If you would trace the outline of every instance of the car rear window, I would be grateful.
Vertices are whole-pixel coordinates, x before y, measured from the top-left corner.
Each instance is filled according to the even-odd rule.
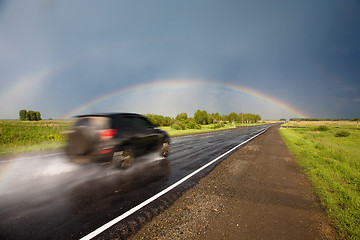
[[[116,124],[118,129],[125,129],[142,128],[153,128],[153,126],[150,122],[143,118],[137,117],[124,117],[122,116],[117,118]]]
[[[80,118],[75,122],[74,127],[85,126],[89,126],[90,124],[89,119],[87,118]]]
[[[92,117],[81,117],[75,122],[74,127],[85,126],[89,126],[93,127],[98,130],[101,130],[110,128],[110,119],[107,117],[96,116]]]

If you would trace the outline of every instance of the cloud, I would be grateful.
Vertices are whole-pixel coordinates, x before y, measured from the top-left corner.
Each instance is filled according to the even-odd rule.
[[[160,79],[205,79],[212,82],[245,86],[255,89],[302,109],[311,116],[320,113],[324,115],[334,113],[332,107],[336,105],[336,98],[356,99],[360,88],[358,77],[360,73],[358,65],[360,35],[358,29],[360,15],[356,14],[360,8],[359,4],[353,1],[342,2],[332,1],[309,2],[305,1],[290,2],[234,1],[221,2],[216,1],[176,2],[161,1],[157,5],[149,2],[122,1],[105,4],[95,1],[82,1],[72,2],[35,0],[32,4],[25,1],[9,1],[2,5],[0,20],[0,64],[1,104],[8,103],[0,117],[15,118],[19,108],[25,102],[45,111],[43,115],[59,116],[77,106],[117,89],[148,83]],[[169,116],[175,108],[191,111],[195,108],[230,110],[235,103],[247,110],[247,100],[234,98],[231,94],[205,94],[204,90],[196,92],[197,98],[190,94],[195,94],[195,89],[178,97],[179,92],[169,95],[165,92],[161,98],[150,92],[132,100],[137,103],[125,102],[132,108],[121,105],[123,109],[138,109],[144,111],[150,108],[138,99],[151,102],[153,111],[162,111]],[[53,74],[42,76],[41,69],[49,69],[63,62],[65,67]],[[260,106],[255,109],[272,116],[269,107]],[[43,78],[31,85],[22,79]],[[42,99],[35,99],[29,92],[34,92]],[[337,114],[341,117],[342,112],[338,110]]]

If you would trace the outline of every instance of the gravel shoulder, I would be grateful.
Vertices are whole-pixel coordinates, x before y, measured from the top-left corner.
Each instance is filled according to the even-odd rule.
[[[328,223],[326,215],[321,207],[317,197],[312,190],[312,186],[296,164],[296,160],[291,156],[278,131],[279,126],[271,128],[266,132],[240,149],[216,166],[214,170],[206,176],[195,186],[187,191],[169,208],[157,216],[129,239],[336,239],[336,232]]]

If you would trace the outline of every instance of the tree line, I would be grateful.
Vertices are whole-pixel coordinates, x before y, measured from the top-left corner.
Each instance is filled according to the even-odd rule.
[[[19,117],[21,121],[40,121],[41,119],[41,113],[39,111],[35,111],[29,110],[30,111],[24,110],[20,110],[19,113]]]
[[[227,123],[255,123],[261,120],[261,116],[257,114],[243,113],[236,114],[238,113],[233,112],[227,115],[221,115],[218,113],[209,113],[204,110],[197,110],[193,117],[189,117],[186,113],[182,113],[178,114],[175,118],[160,115],[152,114],[145,114],[144,116],[148,118],[154,125],[163,126],[170,126],[175,129],[179,130],[192,129],[201,129],[201,125],[215,124],[214,125],[215,128],[223,127]]]
[[[356,118],[344,119],[336,119],[324,118],[326,119],[318,118],[290,118],[290,121],[359,121],[360,118]]]

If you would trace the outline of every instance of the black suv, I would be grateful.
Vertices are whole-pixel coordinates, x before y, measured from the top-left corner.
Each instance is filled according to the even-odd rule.
[[[66,154],[72,162],[81,163],[97,162],[110,163],[114,166],[119,167],[126,167],[132,164],[135,158],[153,152],[158,152],[163,158],[168,155],[170,146],[169,137],[166,132],[151,124],[149,120],[139,114],[125,113],[113,113],[109,114],[98,114],[78,116],[72,128],[68,133],[68,140],[66,148]]]

